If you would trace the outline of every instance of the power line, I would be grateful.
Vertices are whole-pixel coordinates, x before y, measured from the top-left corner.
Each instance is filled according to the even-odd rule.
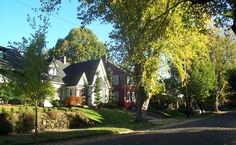
[[[74,26],[78,26],[78,24],[76,24],[68,20],[58,16],[52,14],[53,17],[64,22]],[[20,4],[33,10],[34,9],[33,6],[30,5],[24,2],[17,0],[13,0],[16,2]]]

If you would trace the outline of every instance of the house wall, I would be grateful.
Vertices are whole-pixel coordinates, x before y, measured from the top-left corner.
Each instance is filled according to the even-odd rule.
[[[112,89],[113,97],[115,97],[119,103],[119,106],[123,108],[132,108],[135,104],[136,101],[135,96],[136,95],[135,90],[135,86],[131,85],[127,85],[127,79],[125,73],[120,68],[113,64],[108,61],[106,61],[107,63],[105,64],[107,72],[110,73],[112,73],[113,78],[112,83]]]
[[[124,94],[125,94],[124,90],[124,86],[125,82],[124,73],[121,69],[114,65],[109,62],[107,62],[106,67],[108,73],[112,73],[113,78],[112,79],[112,90],[113,95],[118,102],[119,102],[119,106],[124,106],[125,103],[124,98]]]
[[[98,76],[97,75],[97,73],[94,77],[94,79],[92,85],[90,86],[89,93],[88,102],[87,102],[89,106],[93,106],[97,105],[93,102],[95,102],[95,96],[96,98],[94,91],[94,85],[97,78],[99,76],[102,80],[102,83],[103,85],[101,89],[103,90],[100,91],[101,97],[101,102],[103,103],[107,103],[109,100],[109,90],[110,88],[109,83],[106,72],[105,68],[102,61],[100,61],[100,62],[97,69]]]
[[[44,107],[52,107],[52,104],[49,102],[52,100],[60,100],[62,95],[63,88],[63,84],[58,83],[56,82],[52,82],[52,84],[56,92],[55,92],[54,96],[48,97],[43,103]]]

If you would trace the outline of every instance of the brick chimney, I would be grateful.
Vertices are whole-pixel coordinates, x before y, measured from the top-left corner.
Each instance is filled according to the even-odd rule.
[[[107,62],[107,56],[106,55],[102,55],[101,58],[106,65]]]
[[[63,58],[63,64],[66,64],[67,62],[67,60],[65,59],[67,59],[65,55]]]

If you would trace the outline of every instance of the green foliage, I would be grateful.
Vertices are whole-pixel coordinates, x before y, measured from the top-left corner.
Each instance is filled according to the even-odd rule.
[[[43,110],[44,113],[46,113],[50,110],[46,107],[44,107]]]
[[[11,113],[14,113],[16,111],[15,108],[11,108]]]
[[[111,34],[111,38],[117,42],[115,44],[111,49],[116,57],[116,59],[124,60],[129,65],[133,66],[135,83],[138,85],[144,86],[147,96],[151,96],[158,93],[161,87],[157,80],[158,80],[158,75],[160,64],[160,55],[163,54],[172,61],[173,65],[177,68],[180,73],[180,77],[185,77],[186,73],[183,69],[183,62],[186,62],[190,65],[190,61],[194,58],[196,48],[201,48],[201,46],[205,46],[205,37],[199,32],[205,28],[198,29],[198,26],[204,24],[207,15],[203,15],[201,18],[197,19],[186,20],[185,15],[190,16],[185,8],[186,7],[190,6],[190,3],[185,3],[178,1],[156,1],[152,0],[144,1],[128,1],[122,0],[118,2],[114,1],[98,1],[88,2],[86,0],[82,1],[78,11],[79,18],[86,24],[100,17],[104,21],[114,24],[114,29]]]
[[[95,99],[94,103],[97,105],[95,106],[99,108],[102,106],[100,106],[102,102],[101,99],[101,92],[102,88],[101,90],[102,85],[101,87],[102,83],[101,85],[102,81],[101,79],[98,74],[97,76],[94,87]]]
[[[72,114],[68,114],[69,118],[70,126],[68,127],[72,128],[76,128],[85,127],[93,125],[93,122],[82,112],[78,112],[77,110],[77,112]]]
[[[99,41],[95,34],[90,30],[89,29],[80,27],[81,28],[76,28],[72,29],[69,33],[65,38],[66,39],[60,39],[58,40],[56,45],[53,49],[49,51],[50,55],[51,55],[57,59],[61,59],[64,56],[66,56],[68,61],[71,63],[76,63],[86,61],[91,59],[91,57],[98,58],[99,58],[103,55],[107,54],[107,49],[106,45]]]
[[[28,133],[32,131],[33,128],[34,130],[34,117],[31,113],[27,112],[20,114],[18,123],[17,124],[17,131],[23,133]]]
[[[210,92],[212,92],[215,88],[216,90],[217,85],[215,72],[215,68],[214,67],[211,63],[209,59],[205,58],[206,59],[200,59],[202,60],[195,59],[192,65],[192,70],[190,74],[190,78],[188,84],[189,95],[190,93],[194,98],[198,104],[204,104],[207,98],[208,97],[210,96]]]
[[[64,104],[64,102],[60,100],[53,100],[49,102],[54,106],[52,107],[62,107]]]
[[[7,104],[9,100],[14,99],[16,94],[15,95],[14,85],[16,85],[12,82],[3,82],[5,83],[0,83],[0,95],[3,102]]]

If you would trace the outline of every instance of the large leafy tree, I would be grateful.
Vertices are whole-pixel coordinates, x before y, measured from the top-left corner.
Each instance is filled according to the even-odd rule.
[[[207,12],[207,13],[212,15],[216,23],[216,25],[221,26],[227,27],[227,26],[231,25],[231,27],[234,33],[236,33],[236,1],[234,0],[187,0],[184,2],[192,2],[192,7],[194,11],[195,7],[200,6],[202,10],[202,12]],[[200,13],[196,15],[200,15],[203,13]]]
[[[236,49],[235,51],[236,44],[234,39],[228,35],[228,37],[225,36],[220,33],[217,33],[215,32],[210,35],[211,39],[211,42],[209,46],[210,48],[210,57],[212,64],[215,68],[215,73],[217,81],[217,88],[215,93],[214,108],[215,111],[218,111],[219,100],[220,98],[224,98],[226,95],[227,87],[228,83],[227,80],[227,76],[228,70],[233,69],[236,67],[235,65],[236,57]]]
[[[199,59],[195,59],[192,65],[192,70],[190,74],[190,78],[188,84],[189,93],[197,103],[200,108],[202,113],[203,113],[203,107],[208,97],[210,97],[210,92],[214,90],[217,86],[215,72],[214,66],[211,63],[209,57],[207,58],[209,59],[205,58]]]
[[[145,1],[127,1],[123,0],[115,1],[98,1],[96,0],[90,1],[82,0],[78,12],[78,17],[83,20],[84,25],[98,18],[106,22],[113,23],[114,29],[111,34],[111,38],[115,39],[115,45],[113,45],[112,50],[114,50],[116,57],[120,58],[128,63],[134,71],[133,76],[138,89],[137,94],[137,121],[141,121],[145,120],[145,112],[148,107],[150,97],[159,92],[160,84],[157,82],[160,62],[160,57],[163,52],[167,58],[169,58],[179,71],[181,78],[185,78],[186,74],[183,68],[183,65],[190,65],[191,61],[195,55],[195,50],[200,48],[204,49],[204,46],[206,38],[199,32],[200,24],[203,24],[207,15],[200,16],[193,19],[191,19],[192,13],[185,15],[187,11],[184,7],[188,7],[192,3],[183,3],[183,1],[169,1],[162,0],[160,1],[151,0]],[[199,21],[200,18],[203,21]]]
[[[75,63],[85,61],[91,59],[91,57],[95,58],[99,58],[103,55],[107,55],[107,48],[105,44],[98,40],[98,39],[94,33],[90,30],[86,28],[81,27],[79,28],[75,28],[71,30],[67,36],[63,39],[59,39],[56,44],[54,48],[50,51],[51,55],[55,57],[56,59],[60,59],[64,56],[66,56],[68,61],[72,63]]]

